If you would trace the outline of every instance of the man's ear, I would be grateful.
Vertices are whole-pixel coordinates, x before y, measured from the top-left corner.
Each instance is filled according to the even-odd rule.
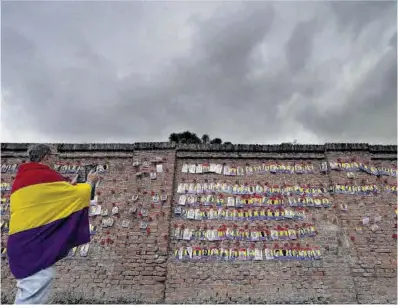
[[[50,167],[54,167],[49,165],[51,164],[51,155],[46,155],[41,162],[41,163],[49,166]]]

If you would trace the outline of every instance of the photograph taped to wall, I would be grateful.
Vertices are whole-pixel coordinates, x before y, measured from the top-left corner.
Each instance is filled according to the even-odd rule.
[[[11,189],[11,185],[10,183],[6,183],[2,182],[1,185],[1,191],[3,192],[12,190]]]
[[[1,172],[2,174],[7,173],[16,173],[18,169],[18,164],[2,164],[1,167]]]
[[[89,243],[82,245],[80,249],[80,256],[82,257],[86,257],[88,254],[88,252],[90,245]]]
[[[121,225],[122,228],[128,228],[129,226],[130,221],[128,220],[122,220]]]
[[[89,216],[96,216],[101,215],[102,212],[101,205],[93,205],[95,206],[91,206],[90,209]]]
[[[157,164],[156,167],[156,172],[158,173],[162,173],[163,171],[163,165],[161,164]]]
[[[188,168],[189,173],[193,174],[196,173],[196,164],[190,164]]]
[[[202,174],[203,172],[203,165],[201,164],[197,164],[195,172],[197,173],[195,174]]]
[[[148,227],[148,223],[144,221],[141,221],[140,224],[140,229],[146,229]]]

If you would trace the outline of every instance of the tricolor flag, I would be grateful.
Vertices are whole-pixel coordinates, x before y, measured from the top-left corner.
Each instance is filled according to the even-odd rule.
[[[10,225],[7,252],[11,271],[16,279],[22,279],[34,274],[39,271],[53,265],[58,261],[67,256],[70,250],[74,247],[88,243],[90,239],[90,234],[88,214],[90,201],[91,185],[86,183],[74,185],[69,184],[63,176],[46,166],[38,163],[27,163],[20,166],[11,190],[10,205]]]

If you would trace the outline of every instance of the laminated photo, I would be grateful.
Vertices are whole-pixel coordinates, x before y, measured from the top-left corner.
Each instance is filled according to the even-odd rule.
[[[202,164],[198,164],[196,167],[196,174],[202,174],[203,172],[203,168]]]
[[[161,164],[157,164],[156,167],[156,172],[158,173],[162,173],[163,171],[163,165]]]

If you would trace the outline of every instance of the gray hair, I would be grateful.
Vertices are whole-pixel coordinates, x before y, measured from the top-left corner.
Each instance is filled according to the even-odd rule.
[[[43,144],[35,144],[30,146],[27,153],[28,153],[29,158],[30,162],[41,162],[45,157],[46,156],[52,153],[52,149],[50,146]]]

